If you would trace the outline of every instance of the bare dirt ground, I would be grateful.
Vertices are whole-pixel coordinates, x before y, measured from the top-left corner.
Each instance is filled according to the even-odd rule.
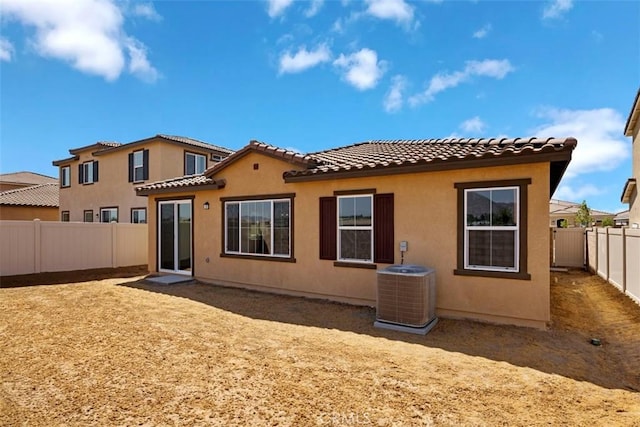
[[[373,328],[375,312],[369,308],[265,294],[198,283],[168,286],[151,285],[141,282],[143,271],[121,270],[114,278],[93,280],[89,273],[74,277],[60,274],[50,279],[24,278],[3,279],[2,287],[48,283],[63,284],[0,289],[0,425],[196,425],[245,426],[367,425],[382,426],[605,425],[640,426],[640,307],[600,279],[578,271],[552,274],[552,325],[548,331],[443,319],[427,336],[416,336]],[[591,337],[601,338],[602,346],[590,345]]]

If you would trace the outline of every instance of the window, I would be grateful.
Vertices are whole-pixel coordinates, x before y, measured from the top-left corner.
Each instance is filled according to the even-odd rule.
[[[373,258],[373,195],[365,195],[361,196],[344,196],[338,197],[338,259],[345,261],[372,262]]]
[[[271,199],[244,201],[224,201],[225,239],[224,253],[234,255],[244,255],[292,258],[291,216],[291,198],[281,198],[277,199]]]
[[[100,210],[100,214],[101,222],[106,223],[114,222],[118,222],[118,209],[119,208],[116,207],[112,208],[101,208]]]
[[[60,183],[61,187],[69,187],[70,185],[70,166],[65,166],[60,168]]]
[[[495,277],[508,277],[526,279],[530,278],[526,271],[526,211],[527,185],[531,180],[515,180],[495,183],[479,183],[457,184],[458,192],[458,267],[455,274],[480,275]]]
[[[132,208],[131,211],[131,223],[145,223],[147,222],[146,217],[146,208]]]
[[[326,197],[320,198],[320,258],[339,261],[335,265],[365,266],[367,268],[375,268],[374,263],[394,263],[394,194],[375,194],[375,190],[362,190],[350,192],[336,192],[334,197]]]
[[[92,161],[79,164],[79,184],[90,184],[98,181],[98,161]]]
[[[185,175],[190,175],[199,174],[203,173],[206,169],[206,156],[199,154],[185,152]]]
[[[84,213],[84,222],[93,222],[93,210],[85,210]]]
[[[141,182],[149,179],[149,149],[145,149],[129,153],[128,160],[129,165],[128,168],[128,182]]]
[[[61,221],[64,222],[69,222],[70,220],[70,215],[69,211],[62,211],[61,214]]]

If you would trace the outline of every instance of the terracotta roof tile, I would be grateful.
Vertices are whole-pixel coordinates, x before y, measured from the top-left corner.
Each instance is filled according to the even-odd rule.
[[[578,142],[573,138],[534,138],[470,139],[463,138],[455,139],[390,140],[374,140],[310,154],[304,157],[311,163],[316,165],[305,170],[285,172],[285,177],[297,177],[344,171],[403,166],[423,164],[424,165],[442,162],[462,161],[519,156],[541,153],[552,153],[568,149],[572,150]]]
[[[0,192],[0,205],[28,206],[59,207],[59,187],[57,183],[46,183],[28,187]]]
[[[144,194],[148,192],[154,192],[158,190],[164,190],[179,189],[184,187],[213,186],[219,187],[224,186],[225,182],[224,180],[217,180],[207,177],[202,174],[197,175],[190,175],[163,180],[150,183],[137,187],[136,188],[136,192],[140,194]]]
[[[181,136],[169,135],[163,134],[159,134],[156,136],[166,139],[198,147],[203,148],[210,149],[214,149],[223,153],[232,154],[234,151],[227,148],[208,143],[195,139],[187,137]]]
[[[57,183],[58,179],[56,178],[28,171],[21,171],[19,172],[0,174],[0,181],[5,182],[29,184]]]

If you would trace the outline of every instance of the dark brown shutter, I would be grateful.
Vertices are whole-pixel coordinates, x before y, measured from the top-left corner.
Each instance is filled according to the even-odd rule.
[[[149,151],[150,150],[146,149],[143,152],[143,180],[148,180],[149,178]]]
[[[133,153],[129,153],[128,158],[128,182],[134,182],[134,178],[133,159],[134,155]]]
[[[394,251],[395,247],[394,234],[394,194],[376,194],[374,197],[374,263],[394,263]]]
[[[98,170],[98,161],[94,161],[93,164],[93,182],[98,182],[99,175]]]
[[[320,259],[337,260],[337,205],[335,197],[320,197],[320,231],[319,235],[320,245]]]
[[[78,171],[78,180],[79,184],[83,184],[84,181],[83,176],[83,164],[81,163],[77,166],[79,166]]]

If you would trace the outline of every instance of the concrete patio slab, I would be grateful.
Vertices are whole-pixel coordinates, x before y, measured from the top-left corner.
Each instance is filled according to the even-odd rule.
[[[164,275],[162,276],[158,276],[145,279],[146,281],[154,284],[167,285],[177,284],[184,283],[190,283],[194,281],[194,279],[192,276],[176,275]]]

